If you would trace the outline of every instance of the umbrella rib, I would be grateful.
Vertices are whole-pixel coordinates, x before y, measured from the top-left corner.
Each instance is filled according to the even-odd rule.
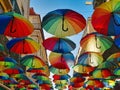
[[[96,34],[95,36],[96,46],[96,48],[100,49],[101,47],[102,46],[98,46],[97,40],[98,42]]]
[[[13,29],[14,17],[12,19],[12,24],[10,28],[10,32],[13,33],[17,32],[16,31],[16,28],[15,30],[11,30]]]

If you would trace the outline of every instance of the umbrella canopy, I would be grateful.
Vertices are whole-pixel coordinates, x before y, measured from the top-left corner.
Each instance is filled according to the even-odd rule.
[[[24,17],[21,15],[14,12],[6,12],[8,13],[1,14],[0,17],[0,27],[1,31],[0,29],[0,34],[2,34],[13,37],[22,37],[27,36],[32,33],[34,29],[33,30],[33,25],[29,22],[31,21],[29,21]]]
[[[7,44],[7,48],[12,52],[19,54],[30,54],[36,52],[40,49],[40,45],[35,41],[31,38],[25,37],[23,38],[17,38],[10,40]]]
[[[71,51],[75,49],[76,45],[74,42],[67,38],[60,38],[56,37],[52,37],[50,38],[49,38],[43,41],[43,46],[47,49],[54,52],[61,53],[66,53]]]
[[[92,33],[88,34],[81,39],[80,44],[82,48],[86,51],[97,52],[103,53],[104,51],[108,49],[112,46],[113,42],[112,38],[109,37],[101,34],[95,33]]]
[[[67,74],[65,75],[55,75],[57,74],[53,75],[53,80],[68,80],[70,77],[71,76]]]
[[[84,29],[86,25],[86,21],[84,17],[80,14],[72,10],[68,9],[59,9],[52,11],[45,15],[43,18],[42,22],[42,26],[47,32],[52,34],[58,37],[63,37],[72,35],[76,34],[80,32]]]
[[[110,77],[111,76],[113,76],[112,72],[108,69],[95,69],[92,73],[93,78],[100,79],[106,79]]]
[[[113,71],[114,75],[120,76],[120,68],[117,68]]]
[[[12,67],[14,67],[18,64],[17,63],[13,58],[9,57],[0,57],[0,65],[6,67],[10,67],[8,68]],[[4,68],[3,67],[3,69],[4,69]]]
[[[49,71],[50,69],[50,72],[54,73],[52,74],[63,75],[68,74],[70,70],[68,67],[62,68],[57,68],[51,65]],[[58,65],[59,67],[59,64]]]
[[[103,88],[104,86],[103,82],[99,81],[101,80],[93,79],[91,79],[85,82],[85,87],[94,87],[99,88]]]
[[[6,70],[2,71],[10,75],[15,74],[20,74],[24,73],[24,70],[23,69],[18,67],[13,67],[15,68],[4,69]]]
[[[116,35],[118,36],[115,36],[114,42],[117,47],[120,48],[120,35]]]
[[[112,0],[108,2],[106,2],[97,7],[93,13],[92,18],[92,24],[95,30],[99,33],[106,35],[111,35],[109,36],[113,35],[111,36],[119,35],[120,33],[120,1],[118,0]]]
[[[61,53],[57,53],[51,52],[49,56],[49,61],[51,65],[58,63],[66,63],[69,67],[74,65],[74,55],[71,53],[63,53],[65,54]]]
[[[45,66],[45,64],[43,60],[39,57],[34,55],[27,55],[23,57],[23,59],[22,57],[20,61],[22,65],[23,64],[25,66],[27,66],[31,68],[40,68],[44,66]]]
[[[9,75],[7,73],[1,72],[0,75],[0,79],[4,80],[9,78]]]
[[[86,66],[78,64],[79,65],[75,65],[73,68],[73,69],[75,72],[85,74],[83,73],[88,74],[91,72],[96,68],[91,66],[86,65]]]
[[[120,53],[119,52],[117,53],[111,54],[107,59],[108,62],[110,62],[114,63],[117,67],[120,66]]]
[[[0,51],[4,51],[5,50],[4,46],[0,43]]]
[[[94,67],[95,67],[102,63],[103,62],[103,58],[101,54],[100,53],[92,52],[86,52],[82,54],[78,57],[78,60],[77,65],[80,64],[85,66],[88,65]]]

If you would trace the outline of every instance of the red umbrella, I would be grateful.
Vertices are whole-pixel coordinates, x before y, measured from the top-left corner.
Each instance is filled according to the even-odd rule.
[[[19,14],[14,12],[6,12],[8,13],[0,14],[0,27],[1,31],[0,29],[0,34],[2,34],[13,37],[23,37],[27,36],[32,33],[34,29],[33,30],[33,26],[30,22],[30,20],[29,22],[26,18]]]

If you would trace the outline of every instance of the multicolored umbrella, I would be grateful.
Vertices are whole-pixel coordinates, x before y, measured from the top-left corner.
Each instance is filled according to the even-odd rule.
[[[49,68],[50,72],[52,72],[54,74],[60,75],[64,75],[69,73],[70,69],[68,67],[60,68],[62,67],[58,68],[54,67],[55,66],[50,66],[50,70]],[[57,66],[60,66],[58,63]]]
[[[21,15],[14,12],[6,12],[8,13],[4,13],[0,15],[0,27],[1,31],[0,29],[0,34],[2,34],[13,37],[23,37],[27,36],[32,33],[34,29],[33,30],[33,25],[29,22],[31,21],[29,21],[24,17]]]
[[[87,74],[88,74],[94,70],[95,68],[96,67],[92,67],[87,65],[85,66],[78,64],[79,65],[75,65],[73,68],[74,71],[78,73]]]
[[[80,14],[72,10],[68,9],[59,9],[52,11],[46,14],[43,18],[42,22],[42,26],[47,32],[52,34],[58,37],[63,37],[72,35],[76,34],[80,32],[84,29],[86,25],[86,21],[84,17]]]
[[[0,79],[4,80],[9,78],[9,75],[7,73],[1,72],[0,75]]]
[[[67,53],[75,49],[76,48],[76,44],[74,42],[67,38],[61,38],[55,37],[51,37],[43,41],[43,46],[47,49],[54,52],[61,53]]]
[[[58,63],[65,63],[70,67],[74,65],[74,55],[71,53],[63,53],[65,54],[61,53],[57,53],[51,52],[49,56],[49,61],[51,65]]]
[[[14,68],[5,69],[3,72],[7,73],[9,75],[17,74],[21,74],[25,72],[24,71],[22,68],[18,67],[14,67]]]
[[[98,79],[106,79],[114,75],[113,74],[109,69],[95,69],[92,73],[93,78]]]
[[[22,57],[20,61],[22,65],[23,64],[25,66],[27,66],[31,68],[40,68],[44,66],[45,66],[45,64],[43,60],[39,57],[34,55],[27,55],[23,57],[23,59]]]
[[[68,80],[70,77],[71,76],[67,74],[63,75],[59,75],[55,74],[54,76],[53,74],[53,80]]]
[[[103,88],[104,86],[103,82],[97,79],[91,79],[85,82],[85,86],[86,88],[89,87],[93,87],[96,88],[94,87],[99,88]]]
[[[79,64],[84,66],[88,65],[93,67],[97,67],[99,65],[103,62],[103,58],[101,54],[100,53],[92,52],[86,52],[82,54],[78,57],[78,61],[76,65],[80,65]]]
[[[10,67],[14,67],[18,64],[17,63],[13,58],[9,57],[0,57],[0,64],[1,66]],[[3,67],[3,69],[4,69],[4,68]]]
[[[102,53],[106,50],[110,48],[113,44],[113,42],[112,38],[111,38],[107,36],[105,36],[101,34],[99,34],[95,32],[96,33],[92,33],[88,34],[81,39],[80,44],[83,49],[84,50],[90,52],[90,51],[93,52],[98,52]]]
[[[40,49],[40,45],[35,41],[31,38],[25,37],[23,38],[17,38],[10,40],[7,44],[7,48],[12,52],[19,54],[30,54],[36,52]]]
[[[113,62],[118,68],[120,65],[120,53],[119,52],[117,53],[111,54],[107,59],[108,62]]]
[[[94,28],[97,32],[102,34],[107,35],[113,36],[118,35],[120,34],[120,13],[119,15],[120,9],[120,1],[118,0],[112,0],[108,2],[106,2],[97,7],[93,13],[92,18],[92,24]]]

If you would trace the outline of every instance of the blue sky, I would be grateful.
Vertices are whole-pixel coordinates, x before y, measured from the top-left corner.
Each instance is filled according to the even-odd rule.
[[[30,0],[31,4],[30,2],[30,7],[33,7],[36,13],[39,14],[40,14],[41,18],[42,21],[43,16],[45,16],[48,12],[58,9],[71,9],[83,15],[87,21],[88,16],[89,17],[91,17],[93,10],[93,6],[91,5],[85,5],[85,1],[93,1],[91,0]],[[79,34],[68,37],[70,39],[75,43],[76,43],[76,49],[72,51],[72,52],[76,58],[76,54],[77,55],[80,44],[79,43],[83,33],[82,32],[80,33]],[[51,37],[51,34],[47,33],[44,29],[45,38]],[[73,72],[68,73],[70,74]]]
[[[30,0],[30,7],[33,7],[36,13],[39,14],[40,14],[41,18],[42,21],[43,16],[45,16],[48,12],[58,9],[71,9],[83,15],[87,21],[87,18],[91,16],[93,11],[93,6],[91,5],[85,5],[85,1],[93,1],[91,0]],[[78,49],[80,45],[79,46],[79,42],[83,33],[82,32],[80,33],[79,34],[68,37],[68,38],[72,40],[76,43],[76,47],[77,46],[75,50],[71,52],[74,54],[75,57],[77,55]],[[47,33],[44,29],[45,38],[51,37],[51,34]]]

